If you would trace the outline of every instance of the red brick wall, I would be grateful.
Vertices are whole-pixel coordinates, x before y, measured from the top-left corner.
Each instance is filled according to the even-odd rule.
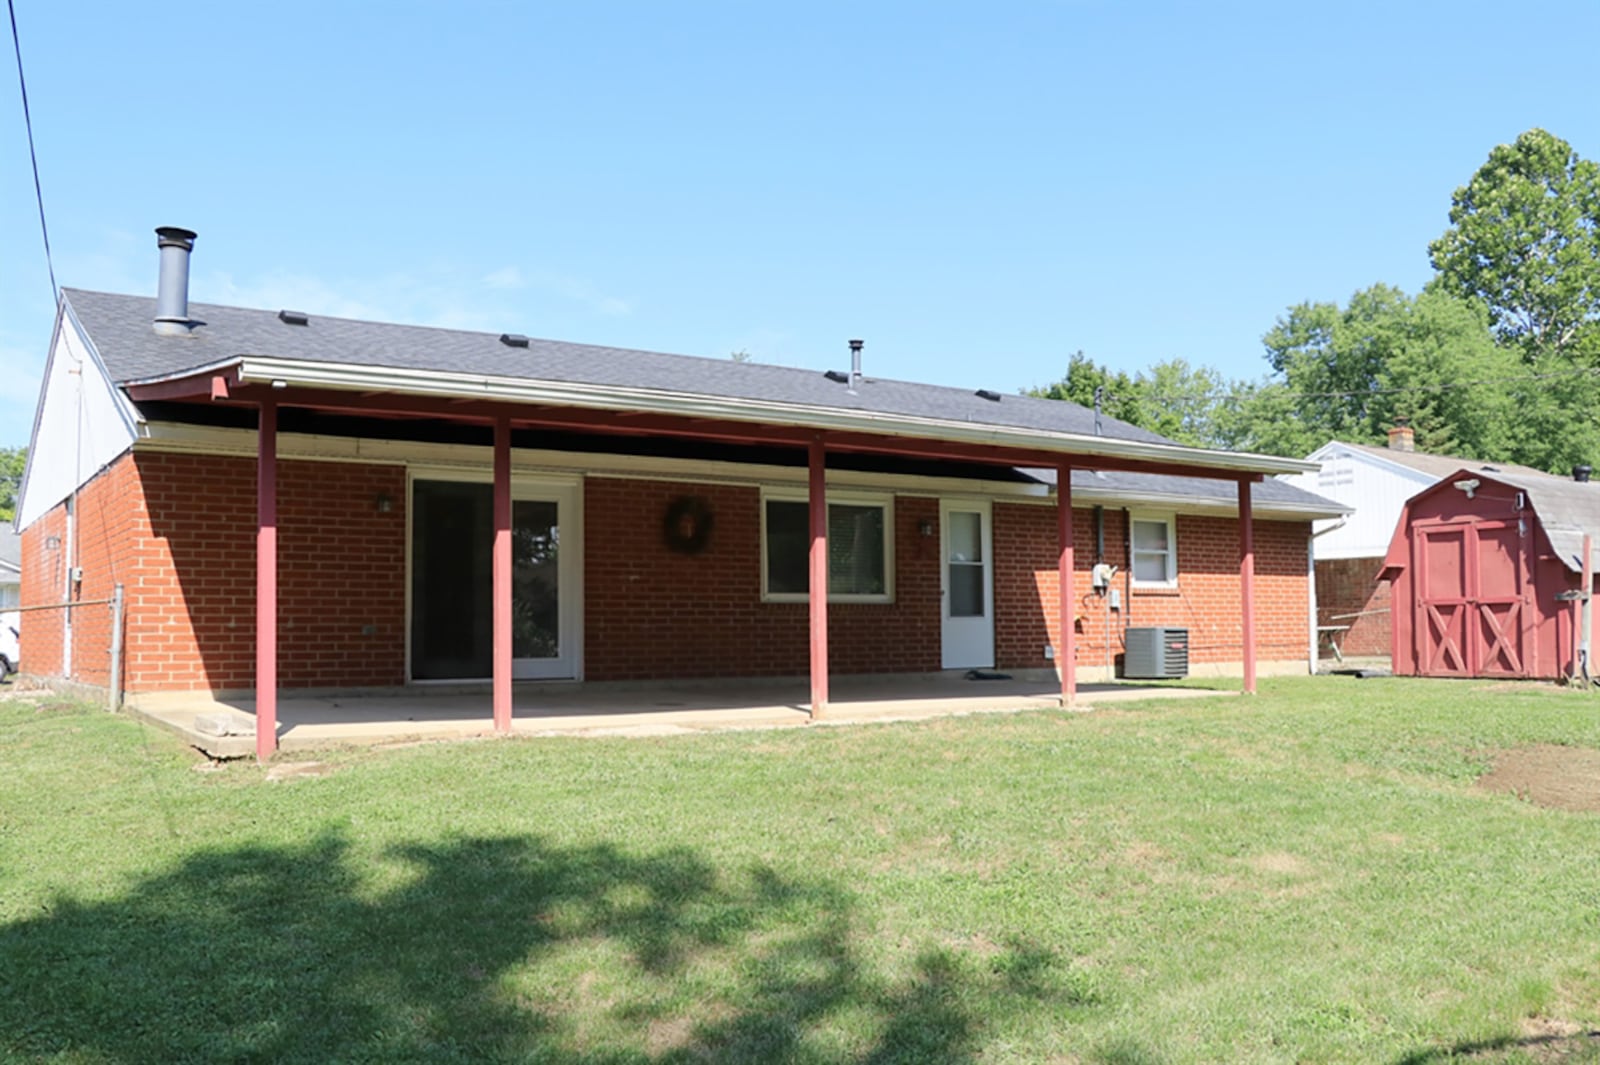
[[[1388,656],[1391,652],[1390,583],[1376,578],[1383,565],[1383,558],[1355,558],[1318,561],[1315,570],[1319,625],[1349,625],[1349,631],[1342,636],[1342,651],[1345,655],[1364,656]],[[1360,617],[1339,616],[1356,614]]]
[[[592,680],[799,675],[809,670],[809,609],[807,604],[761,602],[760,493],[757,488],[595,478],[585,484],[585,676]],[[830,669],[837,673],[930,671],[940,668],[940,626],[938,537],[921,537],[918,522],[939,517],[936,499],[895,499],[895,602],[888,604],[828,604]],[[715,519],[707,547],[691,556],[665,546],[661,520],[671,501],[687,494],[707,500]]]
[[[1115,583],[1123,598],[1124,611],[1110,611],[1089,586],[1096,545],[1092,509],[1074,509],[1075,568],[1077,661],[1080,667],[1100,667],[1123,651],[1122,632],[1125,626],[1173,625],[1189,628],[1191,664],[1236,663],[1243,659],[1238,572],[1237,523],[1234,519],[1180,515],[1177,519],[1178,588],[1174,590],[1130,590],[1127,575],[1126,526],[1122,510],[1107,508],[1104,512],[1106,560],[1119,568]],[[996,503],[994,515],[996,570],[997,666],[1001,668],[1049,667],[1042,651],[1046,642],[1058,649],[1056,560],[1058,553],[1054,507]],[[1255,521],[1255,600],[1258,661],[1303,661],[1307,652],[1307,523]]]
[[[21,604],[29,607],[62,602],[67,566],[67,524],[65,507],[59,506],[23,530],[21,549]],[[26,673],[44,677],[53,677],[62,675],[63,610],[31,610],[21,616],[21,666]]]
[[[759,489],[747,487],[596,478],[585,483],[585,676],[595,680],[801,675],[809,668],[807,604],[761,602]],[[80,493],[79,547],[84,573],[81,598],[104,598],[117,580],[128,589],[124,687],[133,692],[178,689],[248,689],[254,684],[255,464],[251,458],[143,453],[119,459]],[[280,463],[280,679],[285,688],[397,685],[404,682],[406,485],[404,469],[391,466],[284,461]],[[1178,624],[1191,630],[1191,660],[1200,663],[1241,660],[1235,521],[1221,518],[1178,518],[1179,592],[1138,592],[1107,623],[1102,601],[1088,589],[1095,542],[1091,510],[1075,510],[1080,664],[1094,667],[1121,651],[1122,625]],[[933,671],[940,667],[940,538],[920,535],[919,522],[939,520],[937,499],[901,496],[894,502],[895,602],[886,604],[830,604],[830,662],[838,673]],[[1042,647],[1060,644],[1055,627],[1056,513],[1050,505],[994,504],[996,663],[1000,668],[1049,667]],[[1306,524],[1257,522],[1257,627],[1262,661],[1303,659],[1306,646]],[[58,596],[66,549],[48,550],[47,537],[64,535],[64,515],[60,507],[28,530],[23,543],[25,603]],[[716,522],[706,548],[695,556],[674,552],[663,543],[661,518],[672,501],[682,495],[700,496],[710,503]],[[87,608],[77,627],[72,675],[87,683],[106,683],[108,612]],[[59,674],[59,618],[48,612],[25,619],[24,665],[34,674]],[[1105,510],[1107,559],[1126,571],[1123,512]],[[383,493],[394,505],[378,514],[373,501]]]
[[[254,683],[256,463],[247,458],[146,453],[121,457],[79,494],[79,546],[85,599],[107,597],[116,581],[124,583],[126,599],[124,688],[129,691],[250,688]],[[400,684],[403,680],[405,567],[405,473],[393,466],[279,461],[279,677],[285,688]],[[109,651],[107,614],[87,607],[75,634],[72,679],[105,685]],[[43,583],[56,563],[42,545],[65,522],[61,507],[29,529],[23,540],[28,571]],[[24,653],[29,672],[59,676],[59,631],[24,623],[30,635]],[[377,514],[374,502],[380,491],[395,501],[390,513]]]

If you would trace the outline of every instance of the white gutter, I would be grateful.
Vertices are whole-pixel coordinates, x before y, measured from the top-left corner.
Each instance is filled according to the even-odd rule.
[[[631,387],[614,387],[488,375],[244,356],[236,361],[239,383],[281,383],[288,386],[449,398],[474,398],[612,411],[644,412],[762,424],[776,424],[822,431],[853,431],[1084,456],[1096,456],[1261,474],[1313,472],[1319,465],[1303,460],[1126,440],[1084,434],[994,425],[872,411],[815,407],[761,400]],[[225,364],[186,371],[182,377],[236,363],[231,359]],[[171,375],[129,385],[172,379]]]

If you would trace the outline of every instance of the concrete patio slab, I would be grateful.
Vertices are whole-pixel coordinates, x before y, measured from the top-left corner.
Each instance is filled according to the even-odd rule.
[[[803,679],[597,684],[526,682],[514,688],[512,733],[518,736],[667,736],[726,729],[760,729],[924,719],[949,715],[1056,708],[1061,704],[1055,677],[967,680],[962,673],[906,676],[834,678],[830,705],[817,721],[810,720],[806,706],[807,682]],[[284,753],[347,745],[385,745],[494,736],[489,687],[485,686],[420,687],[331,693],[281,693],[278,702],[279,747]],[[128,699],[127,710],[172,731],[214,759],[254,755],[254,699],[185,692],[137,695]],[[1201,698],[1235,693],[1132,683],[1082,685],[1075,711],[1147,698]]]

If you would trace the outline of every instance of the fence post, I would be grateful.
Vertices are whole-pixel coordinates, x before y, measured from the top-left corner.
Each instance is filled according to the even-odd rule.
[[[110,639],[110,672],[108,678],[108,711],[115,713],[120,709],[122,696],[121,679],[124,597],[124,586],[118,582],[114,587],[111,603],[112,617]]]

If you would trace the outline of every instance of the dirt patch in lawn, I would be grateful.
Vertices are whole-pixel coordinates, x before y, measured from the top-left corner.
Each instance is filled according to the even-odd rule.
[[[1478,779],[1478,785],[1488,790],[1511,793],[1540,806],[1573,811],[1600,811],[1600,750],[1552,745],[1539,745],[1501,752],[1495,759],[1493,770]]]

